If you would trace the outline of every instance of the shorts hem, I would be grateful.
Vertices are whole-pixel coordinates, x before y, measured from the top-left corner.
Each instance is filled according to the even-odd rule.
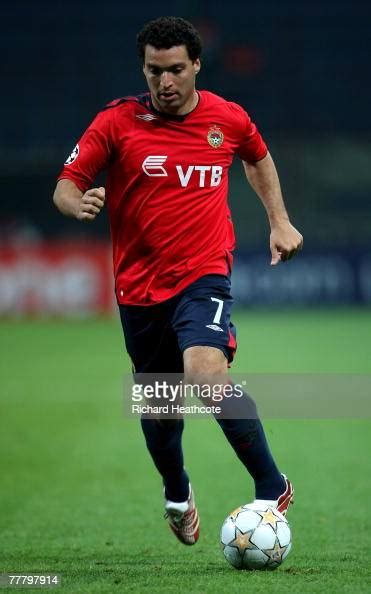
[[[182,353],[188,348],[195,346],[209,346],[221,350],[229,363],[233,360],[234,349],[230,347],[206,341],[198,340],[200,341],[191,341],[179,347]]]

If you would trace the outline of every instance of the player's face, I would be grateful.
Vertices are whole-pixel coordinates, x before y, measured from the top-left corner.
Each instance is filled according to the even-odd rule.
[[[146,45],[143,70],[151,95],[154,107],[160,111],[180,115],[185,114],[192,110],[197,104],[198,98],[195,89],[195,78],[200,69],[200,60],[198,59],[193,62],[190,59],[185,45],[175,46],[168,49],[157,49],[150,45]]]

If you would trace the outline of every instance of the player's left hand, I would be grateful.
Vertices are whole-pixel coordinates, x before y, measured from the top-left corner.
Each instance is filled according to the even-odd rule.
[[[271,227],[270,242],[270,247],[272,256],[271,263],[272,266],[276,265],[281,261],[283,262],[289,260],[301,250],[303,245],[303,237],[300,233],[288,220],[285,220]]]

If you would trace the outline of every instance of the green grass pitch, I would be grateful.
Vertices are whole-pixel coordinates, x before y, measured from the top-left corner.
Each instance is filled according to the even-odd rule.
[[[123,350],[119,321],[115,320],[1,322],[0,399],[1,415],[0,572],[62,573],[64,592],[105,593],[123,592],[174,593],[309,593],[370,592],[371,515],[369,509],[371,483],[370,420],[266,420],[266,432],[280,467],[293,479],[297,499],[288,516],[293,531],[293,549],[284,565],[275,572],[239,572],[226,564],[219,548],[219,529],[228,512],[253,498],[252,484],[213,419],[187,419],[184,440],[186,464],[194,486],[201,518],[201,538],[195,547],[185,547],[176,541],[164,521],[161,484],[146,451],[137,420],[125,419],[122,410],[122,374],[130,368]],[[371,373],[371,311],[354,310],[333,311],[236,313],[235,318],[239,332],[239,350],[234,369],[243,372],[296,372]]]

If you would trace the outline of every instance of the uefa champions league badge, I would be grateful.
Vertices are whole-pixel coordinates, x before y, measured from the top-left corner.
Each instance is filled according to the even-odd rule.
[[[65,162],[65,165],[69,165],[73,163],[77,158],[79,154],[79,145],[77,144]]]
[[[207,139],[209,144],[212,148],[219,148],[222,144],[224,140],[224,135],[221,130],[218,126],[212,126],[209,130],[207,135]]]

